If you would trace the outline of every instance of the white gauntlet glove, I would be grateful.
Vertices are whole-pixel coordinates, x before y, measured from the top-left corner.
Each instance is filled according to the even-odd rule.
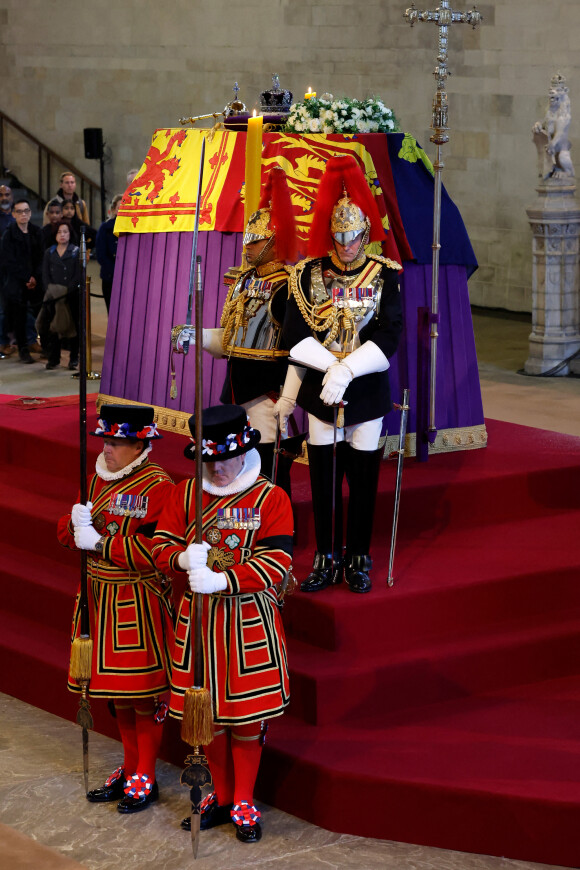
[[[190,571],[207,566],[207,557],[211,546],[208,542],[204,541],[200,544],[192,544],[188,545],[187,549],[180,554],[177,561],[180,568],[186,571]]]
[[[274,417],[278,418],[278,423],[281,433],[285,433],[287,430],[288,419],[293,412],[296,406],[296,401],[281,395],[275,405],[272,411]]]
[[[282,388],[280,396],[273,409],[273,416],[277,418],[281,433],[286,433],[287,429],[288,419],[293,412],[296,406],[296,399],[306,372],[304,368],[289,364],[284,384]]]
[[[215,358],[219,359],[223,357],[223,343],[222,345],[224,329],[222,328],[204,328],[203,330],[202,343],[203,349]]]
[[[92,519],[91,512],[93,507],[92,502],[88,501],[86,505],[78,503],[73,506],[71,513],[71,520],[72,524],[75,528],[79,526],[87,526],[92,524]]]
[[[334,405],[341,402],[346,389],[353,377],[352,373],[347,367],[341,363],[334,363],[327,371],[323,379],[323,388],[320,395],[321,400],[327,405]]]
[[[94,550],[96,544],[101,537],[100,533],[96,531],[92,525],[86,526],[77,526],[74,531],[75,544],[78,549],[85,550]]]
[[[210,594],[227,589],[227,579],[225,573],[218,573],[211,571],[205,564],[205,566],[188,571],[189,585],[193,593]]]

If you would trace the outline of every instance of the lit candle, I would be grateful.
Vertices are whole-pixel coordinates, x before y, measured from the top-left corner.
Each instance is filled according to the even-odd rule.
[[[312,98],[316,98],[316,92],[313,92],[309,86],[308,92],[304,95],[304,101],[308,100]]]
[[[258,209],[261,185],[262,134],[263,130],[263,116],[256,116],[255,109],[252,117],[248,119],[246,142],[245,169],[245,202],[244,227],[250,215]]]

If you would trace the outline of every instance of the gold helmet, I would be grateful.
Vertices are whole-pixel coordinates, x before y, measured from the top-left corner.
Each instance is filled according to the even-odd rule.
[[[261,208],[251,214],[248,220],[243,239],[244,246],[258,241],[270,239],[274,234],[275,230],[271,223],[271,213],[269,208]]]
[[[341,245],[345,246],[352,242],[361,232],[370,230],[370,221],[363,212],[348,196],[345,189],[343,195],[334,206],[331,214],[330,229],[333,238]]]

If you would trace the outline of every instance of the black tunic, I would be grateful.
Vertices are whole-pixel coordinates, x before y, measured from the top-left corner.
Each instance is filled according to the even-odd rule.
[[[397,274],[397,269],[384,263],[380,275],[383,284],[379,306],[372,318],[358,333],[361,344],[371,339],[388,359],[397,349],[402,329],[402,312]],[[391,404],[388,371],[383,371],[357,377],[348,386],[344,395],[345,406],[344,411],[345,425],[352,425],[382,417],[391,410]],[[324,373],[308,368],[296,401],[301,407],[321,420],[332,423],[334,418],[333,408],[324,404],[320,398]],[[306,337],[313,337],[322,343],[329,333],[313,331],[305,320],[299,308],[294,294],[287,303],[283,332],[284,344],[291,348]],[[314,260],[307,262],[299,276],[299,288],[307,301],[311,302],[311,272],[314,267],[320,265],[323,271],[330,269],[337,271],[329,256],[320,260]],[[348,277],[361,273],[370,260],[381,261],[371,256],[358,268],[348,271]],[[300,273],[300,263],[296,268]]]

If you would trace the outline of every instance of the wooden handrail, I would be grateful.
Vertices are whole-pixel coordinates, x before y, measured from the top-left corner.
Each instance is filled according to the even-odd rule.
[[[54,163],[62,167],[61,172],[67,170],[74,174],[80,181],[80,198],[87,199],[84,187],[88,187],[88,201],[89,215],[94,223],[96,216],[93,206],[95,201],[99,203],[101,196],[101,186],[96,183],[67,159],[50,148],[2,111],[0,111],[0,171],[7,169],[4,150],[4,125],[7,124],[14,129],[37,148],[38,156],[37,176],[38,180],[35,192],[39,200],[39,204],[43,207],[54,194],[57,188],[52,186],[52,171]],[[27,187],[34,190],[34,185],[26,183]]]

